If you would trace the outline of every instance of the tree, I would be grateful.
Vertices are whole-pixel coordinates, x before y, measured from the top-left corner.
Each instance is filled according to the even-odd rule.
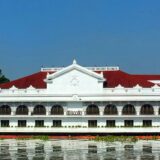
[[[2,73],[2,70],[0,68],[0,84],[5,83],[11,81],[9,79],[5,77]]]

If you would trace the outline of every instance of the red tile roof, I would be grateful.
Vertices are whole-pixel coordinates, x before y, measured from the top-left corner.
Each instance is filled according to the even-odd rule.
[[[124,87],[130,88],[136,86],[137,84],[143,87],[153,87],[151,86],[155,85],[147,80],[160,80],[160,75],[132,75],[124,72],[120,70],[116,71],[103,71],[104,79],[105,77],[106,81],[105,87],[113,88],[119,85],[121,85]],[[0,88],[5,89],[11,88],[13,85],[18,88],[23,89],[28,87],[31,85],[36,88],[40,89],[41,88],[46,88],[46,84],[44,81],[45,77],[46,79],[47,72],[40,72],[33,74],[13,81],[2,84],[0,84]]]
[[[105,79],[106,77],[107,83],[107,87],[115,87],[119,85],[122,85],[123,87],[130,88],[136,86],[137,84],[143,87],[153,87],[151,86],[155,85],[147,80],[155,79],[155,76],[142,75],[140,76],[136,75],[132,75],[124,72],[120,70],[118,71],[105,71],[103,72]],[[160,74],[159,76],[159,80],[160,80]],[[158,77],[156,77],[157,78],[158,80]]]
[[[136,76],[138,78],[140,78],[146,80],[160,80],[160,75],[133,75]]]
[[[16,87],[21,89],[26,88],[27,88],[31,85],[36,88],[46,88],[46,83],[44,81],[45,77],[46,79],[47,72],[40,72],[33,74],[16,80],[15,80],[5,83],[2,84],[1,83],[0,88],[6,89],[10,88],[14,85]]]

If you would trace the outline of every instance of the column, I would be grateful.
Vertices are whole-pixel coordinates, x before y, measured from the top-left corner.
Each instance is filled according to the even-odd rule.
[[[139,103],[138,102],[135,106],[136,114],[137,118],[135,120],[134,124],[135,126],[139,126],[139,127],[143,125],[142,122],[143,122],[143,118],[140,116],[141,104]]]
[[[135,107],[136,111],[136,115],[139,116],[140,115],[141,105],[136,105]]]
[[[46,116],[50,115],[52,106],[48,104],[46,105],[45,106],[46,112]]]
[[[68,115],[67,114],[67,106],[65,106],[63,107],[64,111],[64,116]]]
[[[33,111],[34,105],[33,104],[29,104],[28,107],[29,112],[28,115],[31,116]]]
[[[122,115],[122,112],[123,106],[124,105],[120,104],[118,106],[117,104],[118,115]]]
[[[86,114],[86,110],[87,106],[83,106],[82,115],[83,116],[87,115]]]
[[[99,106],[100,116],[103,116],[104,110],[104,106]]]
[[[160,106],[157,105],[153,106],[154,112],[154,114],[158,116],[159,114],[159,107]]]
[[[124,104],[122,103],[118,103],[116,104],[118,112],[118,117],[116,117],[115,121],[116,119],[116,126],[124,126],[124,120],[123,116],[120,115],[122,115],[122,111]]]
[[[27,117],[26,121],[27,119],[27,127],[34,127],[35,125],[35,119],[29,116],[33,116],[32,115],[35,105],[35,103],[32,103],[32,102],[28,104],[28,112],[29,110],[28,116],[30,117]]]
[[[16,108],[19,106],[15,103],[11,105],[12,106],[8,105],[11,107],[11,114],[13,117],[16,113]]]

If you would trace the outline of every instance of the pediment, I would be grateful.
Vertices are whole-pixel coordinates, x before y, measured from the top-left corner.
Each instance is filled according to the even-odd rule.
[[[60,93],[58,94],[65,93],[79,93],[98,92],[102,90],[103,88],[103,83],[105,80],[103,76],[103,74],[99,74],[92,71],[81,66],[74,62],[73,64],[54,73],[50,74],[48,74],[45,81],[47,84],[47,88],[50,92],[55,93]]]
[[[48,74],[45,81],[49,83],[54,79],[69,73],[73,71],[78,71],[76,72],[82,73],[91,77],[95,78],[99,81],[105,81],[104,77],[103,79],[103,74],[99,74],[90,70],[87,69],[79,65],[74,61],[73,64],[54,73],[52,74]]]

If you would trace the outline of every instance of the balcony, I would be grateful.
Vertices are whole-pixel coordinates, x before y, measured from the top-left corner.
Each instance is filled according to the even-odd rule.
[[[63,113],[65,114],[61,115],[62,114],[53,115],[49,112],[48,112],[45,114],[33,114],[29,112],[28,116],[26,113],[26,115],[22,114],[24,115],[21,114],[17,115],[13,112],[9,115],[3,114],[4,115],[0,115],[0,117],[7,117],[5,116],[10,117],[30,117],[28,118],[35,117],[43,117],[41,118],[45,117],[43,118],[48,117],[61,117],[59,118],[64,117],[85,117],[83,118],[87,117],[85,118],[90,117],[96,117],[94,118],[99,117],[106,118],[110,117],[117,118],[121,117],[124,118],[126,117],[135,118],[133,117],[137,118],[135,117],[140,118],[138,117],[143,118],[147,117],[150,118],[160,117],[160,115],[159,114],[147,115],[122,115],[118,114],[120,115],[104,115],[103,113],[97,114],[93,114],[89,115],[85,113],[87,112],[78,111],[68,112],[69,111]]]

